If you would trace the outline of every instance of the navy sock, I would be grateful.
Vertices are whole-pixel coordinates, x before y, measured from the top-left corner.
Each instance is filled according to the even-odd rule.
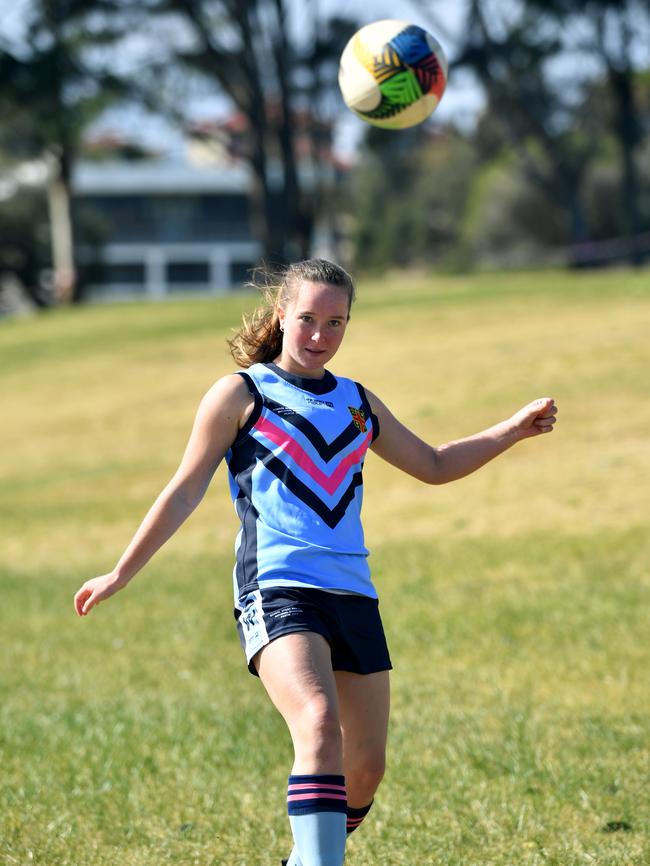
[[[374,801],[371,801],[367,806],[355,809],[349,806],[347,808],[347,835],[348,835],[358,828],[365,818],[372,806]]]
[[[337,775],[290,775],[288,783],[288,792],[287,796],[288,812],[295,844],[294,848],[288,862],[288,866],[342,866],[345,852],[347,806],[344,777]]]

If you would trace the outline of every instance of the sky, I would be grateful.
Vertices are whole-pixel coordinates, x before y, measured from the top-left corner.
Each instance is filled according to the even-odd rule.
[[[384,18],[398,18],[420,25],[434,34],[449,57],[461,23],[467,0],[430,0],[426,3],[409,0],[398,2],[387,0],[346,0],[345,12],[357,17],[361,25]],[[143,116],[139,110],[116,109],[109,112],[95,127],[95,131],[118,131],[128,135],[134,129],[139,129],[139,139],[144,143],[173,153],[182,149],[182,140],[163,120]],[[469,75],[457,72],[450,78],[445,95],[436,111],[436,117],[443,121],[453,120],[460,127],[470,127],[482,105],[481,91]],[[0,0],[0,33],[13,41],[19,39],[31,0]],[[288,0],[291,27],[295,36],[306,30],[310,17],[307,7],[315,4],[322,14],[341,12],[341,0]],[[342,157],[351,157],[366,125],[349,111],[343,114],[334,145]],[[195,116],[205,118],[212,114],[223,114],[227,105],[223,98],[216,96],[213,100],[203,100],[194,107]],[[436,25],[432,27],[432,19],[423,10],[423,6],[432,11]]]

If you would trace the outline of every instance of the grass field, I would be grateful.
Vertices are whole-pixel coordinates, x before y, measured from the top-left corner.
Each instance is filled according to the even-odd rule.
[[[370,456],[366,468],[365,526],[395,668],[388,774],[369,819],[348,845],[349,866],[583,866],[639,866],[650,862],[649,722],[650,519],[650,278],[625,272],[593,275],[546,274],[424,279],[396,274],[362,286],[344,346],[331,369],[363,381],[421,436],[438,443],[487,427],[536,396],[553,395],[562,418],[552,436],[525,442],[467,480],[428,489]],[[288,737],[256,680],[246,673],[232,622],[231,563],[236,521],[221,467],[202,506],[127,590],[82,621],[73,615],[72,596],[84,579],[109,569],[180,458],[198,401],[212,381],[232,368],[223,340],[254,299],[245,295],[218,300],[108,306],[55,312],[33,320],[0,322],[0,371],[3,443],[0,455],[0,864],[53,866],[277,866],[291,847],[284,798],[291,757]]]

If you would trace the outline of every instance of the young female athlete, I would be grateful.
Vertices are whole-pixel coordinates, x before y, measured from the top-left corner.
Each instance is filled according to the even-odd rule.
[[[290,265],[269,303],[248,320],[230,345],[235,360],[246,369],[220,379],[203,397],[181,465],[153,505],[113,571],[85,582],[73,600],[80,617],[125,586],[199,504],[219,463],[226,457],[231,491],[242,526],[237,536],[234,582],[237,627],[251,673],[258,675],[289,729],[296,755],[288,785],[288,810],[294,842],[288,866],[342,866],[346,837],[366,817],[383,774],[389,709],[389,657],[369,569],[360,518],[363,463],[368,449],[403,471],[426,483],[440,484],[466,476],[523,439],[552,431],[557,412],[552,398],[536,399],[506,420],[478,434],[434,448],[403,426],[376,396],[357,383],[325,370],[344,337],[354,295],[352,280],[342,268],[321,259]]]

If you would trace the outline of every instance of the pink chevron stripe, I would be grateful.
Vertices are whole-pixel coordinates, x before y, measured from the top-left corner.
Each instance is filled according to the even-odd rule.
[[[324,795],[321,793],[306,793],[304,794],[298,794],[290,795],[286,798],[288,802],[312,799],[328,799],[345,800],[348,798],[343,794],[330,794]]]
[[[322,472],[301,446],[283,430],[264,417],[260,417],[254,427],[271,441],[282,448],[294,461],[305,472],[322,488],[330,495],[334,493],[344,478],[350,466],[358,463],[367,450],[373,431],[369,431],[360,446],[341,460],[333,473],[329,476]]]
[[[288,790],[314,790],[314,789],[326,791],[331,790],[341,791],[346,792],[346,787],[334,784],[308,783],[299,783],[297,784],[292,784],[288,785]]]
[[[347,818],[347,825],[348,827],[353,826],[357,826],[364,821],[365,817],[364,815],[363,817],[354,819]]]

